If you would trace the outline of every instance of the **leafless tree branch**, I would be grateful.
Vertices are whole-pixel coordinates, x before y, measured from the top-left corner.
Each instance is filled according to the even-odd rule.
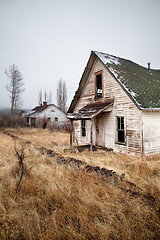
[[[22,94],[24,91],[25,90],[24,87],[23,77],[21,73],[18,69],[18,66],[17,66],[14,64],[10,66],[8,70],[5,69],[5,73],[8,78],[10,79],[10,83],[6,85],[6,89],[8,90],[10,94],[11,104],[11,113],[13,113],[15,109],[16,110],[19,109],[19,108],[22,104]]]

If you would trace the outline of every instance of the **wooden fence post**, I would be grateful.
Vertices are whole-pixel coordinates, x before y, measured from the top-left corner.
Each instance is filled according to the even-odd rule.
[[[91,127],[90,140],[90,152],[94,151],[93,150],[93,128],[92,119],[91,121]]]
[[[70,146],[72,146],[72,139],[73,127],[73,120],[71,120],[71,124],[70,135]]]

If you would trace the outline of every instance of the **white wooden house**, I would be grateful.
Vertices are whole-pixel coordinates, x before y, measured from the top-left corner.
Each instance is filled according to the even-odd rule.
[[[57,125],[64,125],[69,123],[67,116],[68,115],[55,105],[53,104],[49,104],[48,106],[47,102],[43,102],[43,105],[35,107],[35,108],[31,110],[31,113],[27,115],[27,118],[29,126],[36,126],[40,125],[44,127],[46,127],[47,124],[51,123],[51,124],[55,123]]]
[[[73,126],[73,139],[80,145],[86,145],[86,144],[102,146],[113,149],[113,151],[131,154],[142,155],[160,152],[160,70],[156,70],[150,69],[150,64],[145,68],[131,61],[96,51],[92,51],[86,67],[80,81],[79,86],[72,101],[68,111],[68,117],[71,121]]]

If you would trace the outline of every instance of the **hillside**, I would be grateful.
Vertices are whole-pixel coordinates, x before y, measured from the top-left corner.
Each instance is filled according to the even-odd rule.
[[[0,239],[89,239],[160,239],[160,155],[143,158],[132,157],[122,154],[117,154],[100,149],[91,154],[86,148],[82,151],[76,147],[72,149],[68,146],[69,140],[69,133],[36,129],[26,128],[21,129],[0,129],[0,165],[1,169],[0,174]],[[21,174],[20,156],[22,160],[24,169],[22,179],[17,189]]]

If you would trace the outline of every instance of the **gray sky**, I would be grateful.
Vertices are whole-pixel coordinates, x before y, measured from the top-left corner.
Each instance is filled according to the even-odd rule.
[[[68,98],[67,105],[69,105],[77,88],[83,72],[89,58],[91,50],[96,50],[131,60],[143,66],[147,66],[147,62],[151,62],[151,68],[160,69],[160,0],[94,0],[0,0],[0,108],[5,107],[10,107],[10,103],[9,94],[5,88],[9,80],[3,71],[13,64],[17,64],[24,78],[25,86],[25,91],[23,94],[23,108],[34,108],[38,103],[38,96],[40,89],[47,92],[52,91],[52,102],[56,104],[56,91],[58,80],[62,79],[66,82],[68,93]]]

